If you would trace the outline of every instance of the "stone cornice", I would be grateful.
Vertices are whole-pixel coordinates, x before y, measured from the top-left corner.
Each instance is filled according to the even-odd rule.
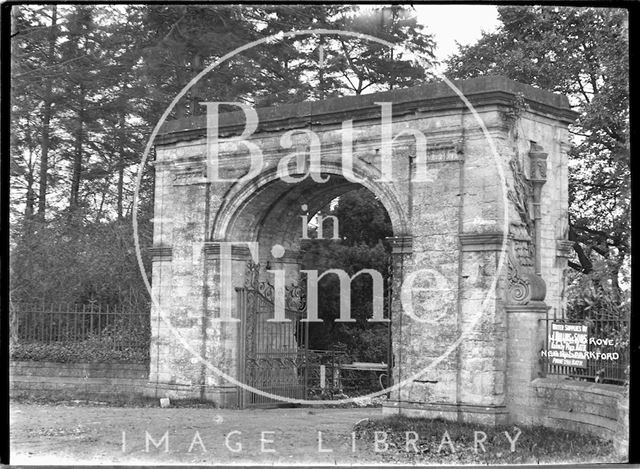
[[[461,134],[455,132],[454,136],[448,135],[435,138],[430,137],[427,149],[427,164],[463,160],[464,146]],[[186,157],[173,157],[169,159],[155,160],[150,163],[159,170],[169,170],[181,173],[185,172],[202,173],[202,177],[206,177],[206,162],[207,154],[203,153]],[[367,163],[371,163],[371,156],[380,148],[379,134],[374,137],[363,137],[358,139],[358,150],[361,154],[355,157]],[[340,157],[342,153],[342,142],[329,142],[322,145],[322,158],[334,156]],[[279,159],[290,154],[290,150],[277,147],[262,149],[262,155],[265,160],[272,159]],[[220,151],[219,160],[221,167],[237,165],[237,153]],[[395,142],[413,144],[414,137],[407,135],[397,135]]]
[[[503,246],[505,237],[503,232],[473,232],[471,233],[463,233],[459,234],[459,238],[461,246],[463,252],[488,251],[500,251]]]
[[[206,171],[206,167],[203,165],[196,165],[195,167],[189,168],[179,169],[173,172],[172,177],[172,183],[174,186],[187,185],[199,184],[203,184],[208,182]]]
[[[351,119],[355,121],[376,119],[380,119],[380,106],[375,102],[393,102],[393,116],[432,112],[450,109],[463,109],[467,106],[450,87],[442,81],[411,88],[400,89],[379,93],[330,99],[322,101],[297,103],[257,109],[259,123],[257,132],[301,128],[311,125],[325,125]],[[569,124],[578,116],[570,107],[566,97],[539,89],[498,76],[457,81],[453,83],[475,107],[498,106],[512,107],[516,97],[520,96],[525,99],[529,111],[550,114],[562,122]],[[155,143],[161,145],[201,138],[206,135],[206,115],[191,118],[165,122]],[[238,111],[219,115],[219,129],[222,136],[237,135],[245,129],[245,114]]]
[[[238,245],[231,245],[231,260],[247,260],[251,259],[251,253],[248,246],[240,244]],[[206,242],[204,245],[204,252],[207,259],[220,259],[220,242]]]
[[[545,313],[552,307],[547,305],[544,301],[532,301],[526,304],[516,305],[518,304],[512,304],[504,305],[504,308],[507,313],[530,313],[538,314]]]
[[[386,239],[390,244],[392,248],[392,254],[413,254],[413,237],[409,236],[395,236],[393,237],[387,237]]]
[[[406,409],[414,409],[426,411],[457,412],[477,413],[486,414],[507,414],[508,412],[506,406],[493,404],[480,405],[439,402],[431,403],[411,401],[406,401],[386,401],[384,404],[385,407],[398,407]],[[420,383],[420,380],[413,380],[414,383]],[[425,383],[429,384],[433,383]]]
[[[286,250],[284,255],[280,258],[276,259],[273,259],[269,262],[273,263],[296,264],[300,262],[301,252],[297,251]]]
[[[172,247],[164,245],[158,245],[147,248],[152,257],[152,261],[170,261],[172,258]]]

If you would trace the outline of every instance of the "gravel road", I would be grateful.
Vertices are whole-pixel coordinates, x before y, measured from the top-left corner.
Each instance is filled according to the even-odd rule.
[[[52,405],[11,403],[11,464],[312,464],[349,464],[381,461],[367,443],[359,439],[353,441],[352,430],[355,423],[363,419],[381,417],[381,408],[331,409],[304,408],[233,410],[206,408],[127,408],[123,407]]]

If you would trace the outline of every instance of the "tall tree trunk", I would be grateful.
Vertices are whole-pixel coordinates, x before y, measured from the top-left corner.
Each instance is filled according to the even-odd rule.
[[[187,60],[183,57],[179,59],[179,65],[175,69],[176,83],[181,90],[188,82],[185,71],[188,64]],[[189,116],[189,106],[191,102],[190,97],[188,92],[176,105],[175,110],[175,115],[177,119],[186,118]]]
[[[84,86],[80,85],[80,102],[77,117],[78,120],[76,133],[74,154],[72,170],[71,192],[70,196],[69,209],[70,215],[77,210],[79,199],[79,194],[81,178],[82,168],[83,132],[84,106]]]
[[[118,220],[123,220],[123,189],[124,169],[124,165],[121,161],[119,164],[118,172],[117,193],[117,216]]]
[[[200,95],[200,83],[196,83],[191,89],[191,101],[190,106],[191,116],[196,116],[202,114],[202,108],[199,102],[204,101]],[[200,54],[196,53],[191,61],[192,65],[192,76],[195,76],[202,71],[202,59]]]
[[[622,290],[620,286],[619,279],[619,274],[623,267],[626,255],[624,253],[620,252],[617,256],[613,256],[612,262],[613,266],[611,270],[611,293],[613,301],[620,306],[622,302]]]
[[[101,200],[100,205],[95,218],[96,223],[100,222],[101,219],[103,215],[104,204],[105,202],[107,192],[109,189],[109,182],[107,181],[101,195]]]
[[[118,220],[123,220],[123,193],[124,171],[125,166],[124,143],[125,121],[125,113],[122,111],[120,115],[118,141],[119,146],[118,149],[118,169],[117,192],[117,216]]]
[[[19,34],[17,27],[20,14],[20,8],[18,4],[11,7],[11,19],[10,28],[11,37],[16,39],[11,40],[11,68],[13,73],[17,73],[19,69],[19,60],[20,50],[19,43],[20,39],[15,37]],[[34,212],[34,201],[35,197],[34,190],[34,174],[33,167],[31,163],[32,159],[32,155],[30,151],[29,162],[27,166],[28,171],[25,175],[27,187],[26,194],[26,202],[24,215],[27,220],[31,218]],[[14,97],[18,95],[15,86],[15,79],[11,85],[11,95]],[[12,146],[16,144],[17,137],[11,134]]]
[[[43,98],[44,98],[41,137],[40,141],[41,145],[41,158],[39,176],[38,211],[38,215],[42,218],[44,218],[46,207],[47,179],[50,141],[50,123],[52,115],[53,99],[52,93],[53,83],[51,76],[45,78],[46,81]],[[48,62],[52,65],[55,61],[55,46],[57,35],[57,5],[52,5],[52,21],[51,28],[49,32],[48,57]]]
[[[324,100],[326,96],[326,88],[325,77],[324,70],[325,72],[324,41],[324,36],[321,34],[318,48],[319,52],[318,62],[319,68],[319,73],[318,77],[319,81],[319,99]]]
[[[26,176],[27,180],[26,205],[25,210],[25,218],[28,219],[32,217],[34,213],[35,198],[34,183],[33,172],[30,171]]]

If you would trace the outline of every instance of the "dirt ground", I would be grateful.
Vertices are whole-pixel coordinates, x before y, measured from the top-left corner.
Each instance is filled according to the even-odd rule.
[[[381,417],[381,408],[322,409],[306,408],[231,410],[208,408],[144,408],[72,406],[17,403],[11,404],[11,464],[148,464],[152,465],[179,464],[356,464],[381,461],[368,443],[358,439],[352,442],[352,431],[354,424],[363,419]],[[162,441],[163,435],[168,432],[168,437]],[[322,441],[319,446],[319,431]]]

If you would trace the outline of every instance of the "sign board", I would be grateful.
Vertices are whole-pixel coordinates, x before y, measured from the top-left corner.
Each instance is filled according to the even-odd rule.
[[[587,368],[587,363],[588,328],[585,324],[567,323],[560,323],[552,322],[549,332],[547,356],[551,365],[568,366],[582,368]]]

